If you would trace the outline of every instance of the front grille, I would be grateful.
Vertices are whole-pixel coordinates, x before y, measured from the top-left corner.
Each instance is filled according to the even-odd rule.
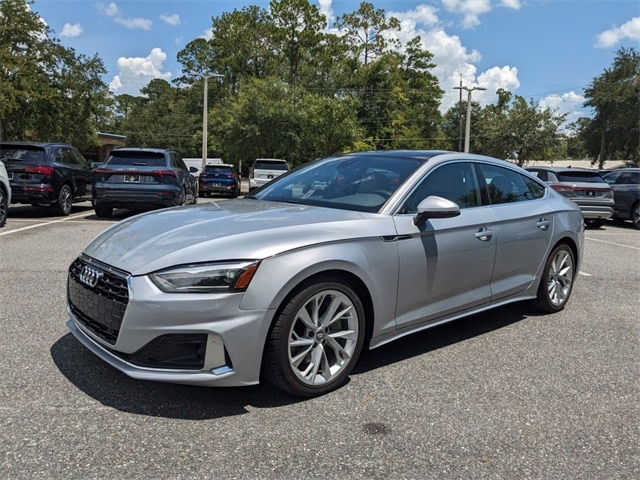
[[[68,304],[75,317],[89,330],[97,336],[110,344],[115,346],[129,298],[126,273],[116,270],[89,258],[81,255],[70,265],[68,279]],[[92,277],[82,272],[85,267],[90,268],[92,273]]]

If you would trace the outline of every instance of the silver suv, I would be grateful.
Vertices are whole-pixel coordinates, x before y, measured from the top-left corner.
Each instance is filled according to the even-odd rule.
[[[286,160],[266,158],[260,158],[255,160],[254,164],[250,170],[249,179],[249,192],[269,182],[273,179],[289,171],[289,166]]]
[[[615,206],[613,189],[605,182],[597,171],[580,168],[531,166],[526,169],[551,186],[554,190],[578,204],[582,212],[585,223],[588,228],[598,228],[604,225],[605,221],[613,216]]]

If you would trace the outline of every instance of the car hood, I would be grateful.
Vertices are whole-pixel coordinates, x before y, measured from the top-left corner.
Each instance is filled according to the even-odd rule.
[[[314,244],[373,236],[396,235],[392,218],[388,216],[326,208],[242,199],[183,207],[164,209],[135,216],[117,223],[97,236],[85,249],[85,254],[109,265],[136,275],[142,275],[175,265],[223,260],[246,259],[262,259],[290,250]]]

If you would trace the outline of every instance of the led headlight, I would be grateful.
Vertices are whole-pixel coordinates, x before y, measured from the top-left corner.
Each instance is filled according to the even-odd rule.
[[[240,261],[234,262],[186,265],[174,267],[150,274],[149,277],[158,288],[167,293],[219,293],[245,290],[248,286],[259,265],[258,261]]]

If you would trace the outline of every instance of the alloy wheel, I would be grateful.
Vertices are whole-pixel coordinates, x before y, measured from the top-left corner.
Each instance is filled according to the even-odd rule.
[[[568,249],[559,249],[556,253],[549,265],[547,285],[547,289],[549,301],[556,307],[562,307],[567,301],[571,291],[574,273],[574,264],[573,259]]]

